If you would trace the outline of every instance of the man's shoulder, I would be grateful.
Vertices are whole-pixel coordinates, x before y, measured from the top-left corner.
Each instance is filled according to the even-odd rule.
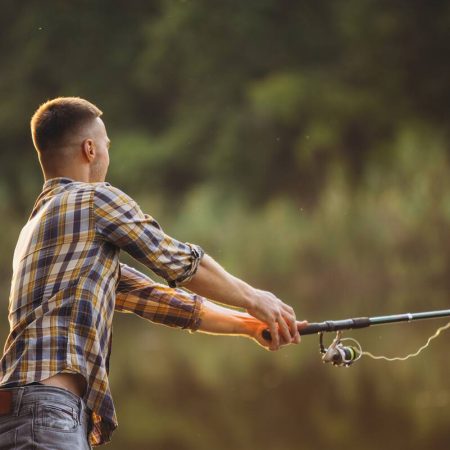
[[[114,198],[125,198],[130,199],[130,196],[120,189],[114,186],[108,182],[99,182],[95,183],[90,183],[93,190],[95,196],[104,196]]]
[[[137,207],[136,201],[123,191],[107,182],[100,182],[98,183],[91,183],[93,191],[93,197],[94,207],[97,208],[103,209],[107,208],[108,210],[112,208],[116,209],[119,208],[132,209]]]

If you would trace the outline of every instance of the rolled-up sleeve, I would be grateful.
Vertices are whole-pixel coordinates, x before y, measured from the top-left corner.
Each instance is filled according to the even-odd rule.
[[[171,288],[165,285],[156,283],[148,277],[135,269],[121,263],[120,268],[120,279],[116,291],[116,298],[115,311],[133,313],[141,317],[150,321],[172,327],[176,327],[196,331],[199,327],[201,323],[201,313],[203,302],[203,297],[197,295],[177,288]]]
[[[120,190],[106,183],[97,187],[94,194],[94,216],[96,231],[101,238],[110,242],[128,253],[167,281],[170,287],[175,287],[187,283],[196,273],[199,263],[204,254],[200,246],[189,243],[180,242],[164,233],[157,221],[149,215],[143,213],[135,201]]]

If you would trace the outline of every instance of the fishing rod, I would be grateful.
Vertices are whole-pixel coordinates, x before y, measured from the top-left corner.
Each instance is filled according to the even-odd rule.
[[[343,366],[347,367],[365,355],[375,359],[383,359],[389,361],[405,360],[409,358],[417,355],[430,344],[431,340],[435,339],[443,330],[450,328],[450,322],[443,326],[437,329],[436,333],[428,339],[427,343],[416,352],[405,357],[396,357],[390,358],[383,356],[375,356],[368,352],[363,351],[359,342],[352,338],[348,338],[342,339],[342,331],[345,330],[365,328],[375,325],[379,325],[447,317],[450,317],[450,310],[440,310],[436,311],[431,311],[415,313],[407,313],[382,316],[353,318],[341,320],[312,323],[298,331],[302,335],[319,334],[319,346],[323,363],[331,363],[336,366]],[[323,342],[323,334],[327,332],[336,332],[336,337],[327,349]],[[271,332],[267,329],[262,332],[263,339],[271,341]],[[353,346],[343,345],[344,340],[353,342]]]

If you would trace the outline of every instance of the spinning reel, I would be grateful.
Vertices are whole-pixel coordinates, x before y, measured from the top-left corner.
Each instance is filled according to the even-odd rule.
[[[356,361],[360,359],[362,355],[362,349],[360,345],[356,340],[351,338],[341,339],[341,331],[337,331],[336,336],[328,348],[325,347],[323,341],[323,332],[319,332],[319,342],[320,352],[322,355],[322,361],[325,363],[330,363],[335,366],[348,367]],[[357,346],[345,346],[342,342],[344,341],[353,341]]]

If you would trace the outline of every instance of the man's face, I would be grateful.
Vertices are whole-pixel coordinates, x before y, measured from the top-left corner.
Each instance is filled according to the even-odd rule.
[[[95,158],[91,163],[90,182],[101,182],[105,181],[106,176],[109,164],[109,151],[110,141],[107,135],[106,129],[102,119],[98,117],[96,118],[92,128],[91,134],[95,150]]]

